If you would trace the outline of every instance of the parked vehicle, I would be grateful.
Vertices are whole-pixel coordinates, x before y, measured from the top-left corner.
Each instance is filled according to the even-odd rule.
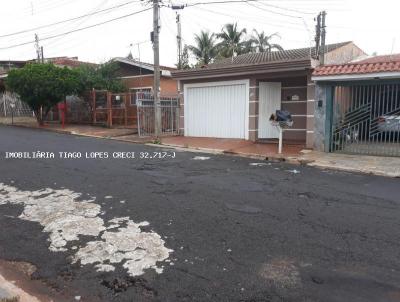
[[[384,115],[378,118],[378,131],[381,132],[400,132],[400,115]]]

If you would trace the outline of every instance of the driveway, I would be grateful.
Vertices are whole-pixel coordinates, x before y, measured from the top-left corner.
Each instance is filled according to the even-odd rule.
[[[231,156],[181,152],[135,144],[26,129],[0,126],[0,260],[28,265],[31,282],[48,289],[47,295],[57,301],[258,301],[297,301],[317,302],[400,301],[400,198],[399,179],[331,171],[279,163],[270,163]],[[34,151],[54,152],[54,158],[6,158],[6,152],[26,152],[23,157],[35,157]],[[24,282],[24,289],[33,294],[36,287]],[[66,152],[81,152],[82,158],[68,158],[79,154]]]

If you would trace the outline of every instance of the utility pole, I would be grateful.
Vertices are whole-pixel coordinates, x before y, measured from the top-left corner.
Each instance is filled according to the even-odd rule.
[[[45,64],[44,63],[44,57],[43,46],[40,47],[41,55],[41,63]]]
[[[37,58],[37,63],[40,63],[41,61],[41,50],[39,44],[39,38],[37,34],[35,34],[35,46]]]
[[[159,53],[159,27],[160,29],[159,22],[159,0],[153,0],[153,32],[152,36],[154,57],[154,90],[155,126],[155,136],[158,137],[161,135],[161,114],[160,91],[160,76]]]
[[[319,59],[320,52],[320,48],[321,30],[321,13],[319,13],[316,19],[314,19],[316,22],[316,27],[315,44],[315,55],[314,53],[315,59]]]
[[[176,12],[177,33],[177,47],[178,65],[178,69],[181,69],[182,67],[182,44],[181,27],[180,16],[179,12]]]
[[[326,18],[326,11],[322,11],[321,16],[322,14],[321,27],[321,49],[320,64],[323,65],[324,65],[325,61],[325,51],[326,33],[326,22],[325,24]]]
[[[177,65],[178,69],[181,69],[182,67],[182,43],[181,24],[181,20],[179,10],[181,10],[185,8],[185,5],[173,5],[169,6],[171,9],[176,11],[177,34]]]

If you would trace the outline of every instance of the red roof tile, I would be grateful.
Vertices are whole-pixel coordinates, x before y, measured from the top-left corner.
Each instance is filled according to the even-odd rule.
[[[370,73],[391,72],[400,72],[400,54],[377,56],[365,59],[352,63],[343,64],[337,65],[326,65],[317,67],[313,72],[313,76],[324,76],[343,75],[366,74]]]
[[[56,65],[71,67],[77,67],[83,65],[97,65],[93,63],[79,61],[75,59],[67,58],[59,58],[57,59],[51,61],[51,62]]]

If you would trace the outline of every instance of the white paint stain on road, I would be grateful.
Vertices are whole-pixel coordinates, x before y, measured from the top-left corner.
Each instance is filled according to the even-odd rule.
[[[255,163],[251,163],[248,165],[253,166],[259,166],[257,167],[265,166],[269,166],[272,164],[270,163],[263,163],[257,162]]]
[[[286,170],[286,171],[294,174],[298,174],[301,172],[298,170],[294,169],[292,170]]]
[[[19,219],[37,222],[44,227],[43,232],[49,232],[49,249],[55,252],[71,250],[76,251],[72,262],[79,262],[83,265],[94,264],[98,271],[111,271],[115,270],[114,264],[121,263],[123,267],[127,269],[129,275],[134,276],[143,274],[145,269],[153,269],[161,274],[163,268],[157,266],[157,262],[166,260],[172,251],[164,246],[164,240],[155,232],[145,232],[140,228],[150,225],[146,221],[138,223],[134,222],[127,217],[119,217],[112,219],[105,224],[103,219],[99,217],[102,208],[92,200],[76,201],[82,195],[67,189],[57,190],[48,188],[35,191],[22,191],[15,187],[0,183],[0,204],[19,204],[25,207]],[[80,235],[93,236],[94,240],[88,242],[77,250],[72,247],[68,247],[68,243],[72,241],[78,241]]]
[[[211,157],[200,156],[196,156],[192,159],[195,160],[209,160],[210,158]]]

